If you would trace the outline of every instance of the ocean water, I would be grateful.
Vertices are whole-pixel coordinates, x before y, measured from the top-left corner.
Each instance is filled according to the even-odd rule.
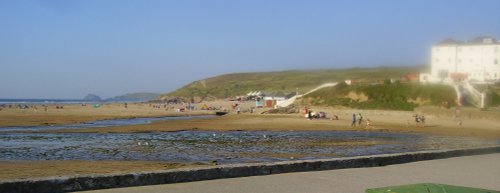
[[[0,99],[0,104],[57,104],[72,104],[87,103],[91,103],[94,101],[89,101],[74,99]]]

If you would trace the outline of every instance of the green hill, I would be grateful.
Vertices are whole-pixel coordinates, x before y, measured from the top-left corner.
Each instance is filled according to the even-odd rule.
[[[380,109],[403,110],[413,110],[413,108],[422,105],[428,105],[439,106],[447,104],[446,106],[451,106],[455,104],[456,96],[454,89],[450,86],[442,85],[424,85],[416,83],[386,83],[381,84],[369,85],[357,85],[349,86],[344,83],[339,84],[335,87],[325,88],[312,93],[303,97],[301,103],[309,105],[330,106],[341,106],[364,109]]]
[[[203,100],[222,99],[231,97],[244,95],[251,91],[267,91],[272,92],[276,91],[291,92],[299,91],[299,93],[303,93],[315,87],[327,82],[333,82],[342,81],[348,79],[356,80],[359,82],[372,82],[392,78],[399,78],[408,73],[417,73],[421,71],[423,67],[388,67],[366,68],[336,69],[306,70],[301,70],[274,72],[239,73],[231,74],[227,74],[196,81],[189,84],[170,93],[164,94],[159,97],[161,99],[166,99],[175,97],[179,97],[187,99],[193,98],[196,100]]]

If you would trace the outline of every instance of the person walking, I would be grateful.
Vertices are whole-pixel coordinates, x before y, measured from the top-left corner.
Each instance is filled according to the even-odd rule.
[[[361,126],[363,119],[363,117],[359,112],[358,116],[359,114],[358,119],[358,126]]]
[[[351,127],[354,126],[356,126],[356,120],[357,122],[356,115],[357,114],[353,114],[352,116],[352,120]]]

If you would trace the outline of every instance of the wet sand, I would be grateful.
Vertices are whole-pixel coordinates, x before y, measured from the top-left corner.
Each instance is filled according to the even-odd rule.
[[[154,108],[147,104],[128,104],[126,109],[122,103],[115,103],[111,104],[105,104],[95,109],[91,103],[84,106],[77,104],[64,105],[64,109],[56,109],[56,105],[49,105],[47,108],[47,112],[41,105],[37,105],[36,109],[32,108],[28,109],[5,108],[0,111],[0,127],[15,126],[27,126],[50,125],[55,125],[70,124],[95,121],[98,120],[126,118],[147,117],[178,116],[199,115],[214,114],[214,111],[200,111],[178,112],[174,109],[181,107],[181,105],[171,105],[166,108],[162,105],[161,108]]]
[[[186,130],[213,130],[222,131],[245,130],[264,130],[277,131],[300,130],[365,130],[365,129],[394,132],[412,132],[434,134],[483,137],[490,138],[500,138],[500,111],[482,111],[472,108],[463,108],[461,115],[463,122],[462,126],[458,126],[454,116],[455,109],[427,108],[419,108],[414,111],[359,110],[353,109],[322,107],[312,107],[313,110],[326,112],[328,117],[335,115],[339,116],[340,120],[319,119],[307,120],[300,114],[266,114],[262,115],[259,113],[269,109],[256,109],[256,113],[251,114],[247,111],[255,104],[251,102],[244,102],[241,109],[244,113],[237,115],[233,111],[228,115],[216,118],[202,119],[158,121],[145,125],[136,125],[99,128],[51,130],[41,132],[87,133],[152,132],[164,132]],[[164,108],[163,104],[160,108],[153,108],[148,104],[129,104],[127,109],[120,103],[114,103],[95,108],[91,105],[83,106],[78,104],[67,105],[62,109],[55,109],[55,106],[49,106],[46,112],[39,106],[37,110],[31,109],[3,109],[0,113],[0,127],[8,126],[50,125],[79,123],[105,119],[169,116],[184,116],[210,114],[215,112],[201,110],[181,112],[176,112],[175,109],[183,105],[171,105]],[[350,127],[352,113],[361,113],[364,120],[371,119],[372,126],[367,128],[364,123],[355,127]],[[209,106],[220,107],[231,110],[231,104],[237,103],[232,101],[218,101],[207,103],[200,103],[195,105],[198,110],[205,104]],[[422,126],[416,126],[413,115],[425,113],[426,119],[426,124]]]
[[[0,182],[7,181],[31,179],[38,179],[51,177],[72,176],[83,176],[109,174],[122,174],[138,172],[155,171],[188,167],[190,168],[204,166],[209,164],[195,163],[177,163],[148,161],[96,161],[66,160],[62,161],[56,160],[51,160],[49,161],[0,161]],[[286,154],[284,153],[279,155],[273,154],[273,156],[278,157],[291,158],[289,157],[301,158],[309,155],[299,154]],[[244,154],[249,157],[253,156],[256,157],[262,156],[262,154]],[[332,156],[336,154],[328,154],[327,156]]]
[[[351,120],[344,118],[337,120],[322,119],[308,120],[298,114],[282,115],[232,114],[214,118],[182,120],[157,121],[150,124],[140,125],[121,126],[101,128],[75,129],[47,130],[37,132],[60,133],[128,133],[151,132],[167,132],[187,130],[200,130],[233,131],[237,130],[252,131],[258,130],[275,131],[297,131],[301,130],[310,131],[341,130],[370,130],[392,132],[402,132],[432,134],[458,136],[465,136],[491,138],[500,139],[500,121],[490,120],[465,120],[462,126],[456,125],[455,121],[450,118],[444,119],[440,117],[431,116],[427,116],[426,125],[418,126],[412,121],[411,112],[407,115],[365,115],[365,119],[369,118],[372,123],[372,127],[367,127],[363,124],[360,126],[350,127]]]
[[[0,161],[0,181],[30,179],[35,179],[49,177],[72,176],[99,174],[120,174],[137,172],[163,170],[177,168],[202,166],[202,164],[194,163],[172,163],[148,161],[92,161],[70,160],[66,160],[64,161]]]

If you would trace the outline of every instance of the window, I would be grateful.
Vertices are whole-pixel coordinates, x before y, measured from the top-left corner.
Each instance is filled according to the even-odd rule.
[[[498,65],[498,59],[495,59],[494,62],[495,65]]]

